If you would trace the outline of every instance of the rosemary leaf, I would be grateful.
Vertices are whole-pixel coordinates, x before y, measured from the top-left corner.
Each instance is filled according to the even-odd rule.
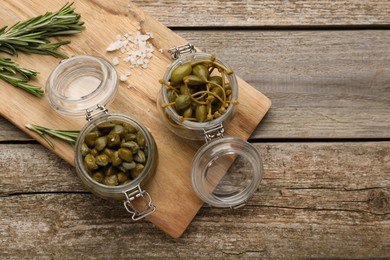
[[[59,139],[67,142],[73,146],[74,146],[77,139],[79,135],[80,131],[76,130],[56,130],[37,125],[31,124],[27,124],[26,127],[27,128],[35,132],[41,136],[53,149],[55,149],[54,145],[50,139],[46,136],[46,134],[50,136],[55,137]]]

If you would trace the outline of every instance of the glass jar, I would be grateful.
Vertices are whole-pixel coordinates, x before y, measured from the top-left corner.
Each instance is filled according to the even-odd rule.
[[[142,188],[154,174],[157,166],[158,154],[157,148],[154,139],[148,130],[137,120],[127,115],[114,113],[109,113],[105,106],[109,104],[114,98],[118,85],[118,78],[114,67],[109,62],[102,58],[88,55],[81,55],[62,60],[58,66],[53,70],[48,79],[46,85],[46,92],[49,102],[53,109],[62,114],[69,116],[76,116],[85,115],[88,122],[81,130],[75,145],[75,167],[78,175],[86,187],[92,192],[98,196],[105,199],[123,200],[124,206],[128,212],[132,214],[132,219],[135,220],[141,219],[155,211],[155,207],[148,192]],[[145,141],[145,155],[146,159],[143,170],[132,180],[124,184],[113,186],[109,186],[98,182],[93,179],[88,172],[82,152],[82,146],[85,141],[86,135],[97,128],[99,125],[110,122],[116,122],[130,124],[142,135]]]
[[[168,128],[177,135],[186,139],[195,140],[205,140],[206,142],[196,153],[192,162],[191,178],[194,191],[203,201],[213,206],[222,207],[238,208],[245,205],[248,199],[252,196],[259,186],[262,177],[263,169],[261,157],[257,150],[249,143],[241,138],[231,137],[224,137],[224,126],[230,123],[233,118],[236,111],[236,104],[230,103],[223,114],[209,121],[201,122],[186,120],[175,109],[170,101],[171,77],[175,69],[182,65],[191,63],[192,68],[196,64],[204,60],[215,61],[222,65],[226,70],[222,70],[231,90],[230,100],[238,100],[238,84],[235,75],[225,71],[232,70],[227,64],[210,54],[197,52],[190,43],[170,49],[169,52],[174,62],[168,67],[163,77],[162,84],[157,103],[162,116],[167,123]],[[245,169],[239,169],[245,166]]]

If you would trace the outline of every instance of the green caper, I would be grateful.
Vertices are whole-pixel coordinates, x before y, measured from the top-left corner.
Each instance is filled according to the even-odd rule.
[[[223,90],[219,87],[216,87],[212,88],[211,92],[216,95],[222,98],[223,94]],[[212,96],[212,98],[210,100],[212,103],[217,101],[217,98],[214,96]]]
[[[136,141],[137,137],[135,133],[130,133],[126,134],[124,138],[126,142],[129,141]]]
[[[145,153],[141,150],[140,149],[134,157],[134,161],[138,162],[139,163],[145,163],[146,159]]]
[[[112,166],[111,166],[107,168],[106,167],[105,174],[106,176],[110,176],[116,174],[117,172],[116,168]]]
[[[120,137],[124,137],[125,133],[126,135],[125,128],[121,125],[117,124],[110,132],[110,133],[114,133],[120,136]]]
[[[119,157],[119,153],[120,152],[116,151],[112,154],[111,159],[111,164],[114,166],[118,166],[122,163],[122,159]]]
[[[120,145],[121,141],[121,140],[120,136],[116,133],[112,133],[110,132],[107,136],[107,147],[112,148],[118,147]]]
[[[137,143],[133,141],[129,141],[129,142],[122,143],[121,146],[123,148],[127,148],[131,150],[133,154],[137,153],[140,148],[138,144]]]
[[[195,112],[195,115],[198,122],[205,122],[207,118],[207,106],[205,105],[197,105]]]
[[[124,125],[123,125],[125,129],[128,133],[132,133],[133,134],[137,132],[137,129],[132,125],[128,123],[124,123]]]
[[[96,182],[111,186],[121,185],[132,181],[133,177],[139,175],[143,168],[147,159],[144,152],[147,151],[146,141],[144,135],[135,127],[127,122],[113,121],[109,121],[99,125],[88,134],[88,138],[82,145],[81,150],[84,166],[92,178]],[[89,141],[89,146],[86,142]]]
[[[144,169],[144,165],[139,163],[138,162],[135,168],[131,170],[131,175],[135,178],[139,176]]]
[[[90,133],[86,134],[84,141],[89,147],[93,148],[95,146],[95,142],[96,140],[99,136],[99,132],[98,131],[94,131],[92,132],[88,132]]]
[[[188,118],[192,117],[192,115],[193,111],[191,106],[190,106],[183,112],[183,116],[184,118]]]
[[[207,81],[205,81],[199,77],[195,75],[188,75],[183,78],[184,83],[187,83],[189,87],[190,86],[198,86],[203,84]]]
[[[206,82],[208,79],[210,75],[209,71],[207,67],[201,64],[200,64],[193,66],[193,74],[197,76],[204,82]]]
[[[109,157],[111,158],[111,157],[114,152],[115,151],[106,147],[103,151],[103,154],[105,154]]]
[[[188,95],[185,94],[177,96],[175,103],[175,108],[178,110],[184,110],[188,108],[190,106],[191,102],[191,97]]]
[[[104,175],[100,172],[96,172],[92,175],[92,179],[99,183],[102,183],[104,178]]]
[[[108,186],[114,186],[118,185],[118,179],[117,175],[113,175],[109,176],[106,176],[103,180],[103,184],[107,185]]]
[[[123,160],[127,162],[131,162],[133,161],[133,157],[132,152],[130,149],[124,148],[120,148],[118,151],[119,157]]]
[[[119,172],[117,175],[118,182],[121,184],[128,180],[128,178],[126,174],[122,172]]]
[[[98,169],[98,165],[96,163],[95,157],[91,154],[87,154],[84,159],[84,162],[88,170],[94,170]]]
[[[172,83],[176,84],[182,81],[185,76],[190,75],[192,71],[192,67],[191,64],[184,64],[179,66],[174,69],[171,75],[170,80]]]
[[[223,82],[222,81],[222,77],[218,76],[212,76],[209,81],[219,85],[222,86]]]
[[[115,126],[115,124],[111,122],[106,122],[99,124],[97,127],[98,130],[104,134],[108,134]]]
[[[90,154],[91,154],[96,157],[96,156],[100,154],[99,153],[95,148],[90,150]]]
[[[82,156],[86,157],[85,156],[90,152],[90,150],[87,144],[85,143],[83,143],[80,150],[81,150],[81,152]]]
[[[193,94],[191,92],[191,89],[187,86],[184,84],[180,86],[180,93],[182,94],[189,95]],[[173,101],[175,101],[174,99]],[[175,96],[176,98],[176,95]]]
[[[136,166],[136,162],[134,161],[130,162],[131,163],[127,162],[122,162],[121,166],[127,171],[128,170],[134,169]]]
[[[145,143],[146,143],[144,135],[140,132],[137,132],[137,142],[140,148],[145,148]]]
[[[108,165],[108,164],[110,161],[109,157],[105,154],[101,154],[95,157],[96,163],[96,164],[100,166],[104,166]]]
[[[106,147],[107,143],[107,136],[102,136],[98,138],[97,138],[95,142],[95,148],[97,151],[101,151]]]

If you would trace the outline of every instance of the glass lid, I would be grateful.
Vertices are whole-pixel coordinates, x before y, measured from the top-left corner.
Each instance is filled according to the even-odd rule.
[[[46,83],[46,94],[50,104],[54,109],[60,113],[71,116],[84,116],[87,110],[94,108],[98,105],[104,106],[111,102],[115,95],[118,83],[118,77],[113,65],[106,60],[100,57],[85,55],[78,55],[61,61],[54,69],[51,73]]]
[[[210,205],[217,207],[224,207],[237,208],[243,206],[258,188],[262,177],[263,169],[261,157],[255,148],[249,143],[243,139],[231,137],[213,139],[211,142],[207,143],[200,148],[195,155],[192,165],[192,184],[195,191],[202,200]]]

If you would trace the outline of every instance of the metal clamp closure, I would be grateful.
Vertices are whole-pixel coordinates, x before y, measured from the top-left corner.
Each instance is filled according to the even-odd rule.
[[[98,115],[102,113],[103,113],[107,114],[108,110],[108,108],[107,110],[104,106],[100,105],[97,105],[95,109],[88,110],[87,108],[86,113],[86,119],[87,121],[91,121],[93,118],[93,117]]]
[[[135,221],[139,220],[151,214],[155,211],[156,207],[155,207],[149,194],[149,193],[141,189],[139,185],[138,184],[135,188],[124,192],[126,199],[124,202],[124,206],[128,212],[132,214],[132,219]],[[145,203],[146,207],[147,208],[142,211],[138,211],[134,206],[132,202],[138,198],[142,198],[144,203]]]
[[[209,129],[203,129],[203,131],[205,138],[206,143],[210,142],[212,139],[217,138],[223,138],[224,134],[224,128],[222,123],[220,123],[220,124],[213,128]]]
[[[180,58],[180,56],[187,53],[191,53],[196,52],[196,51],[193,45],[189,43],[186,44],[178,46],[168,49],[168,53],[170,54],[172,60],[176,60],[176,59]]]

